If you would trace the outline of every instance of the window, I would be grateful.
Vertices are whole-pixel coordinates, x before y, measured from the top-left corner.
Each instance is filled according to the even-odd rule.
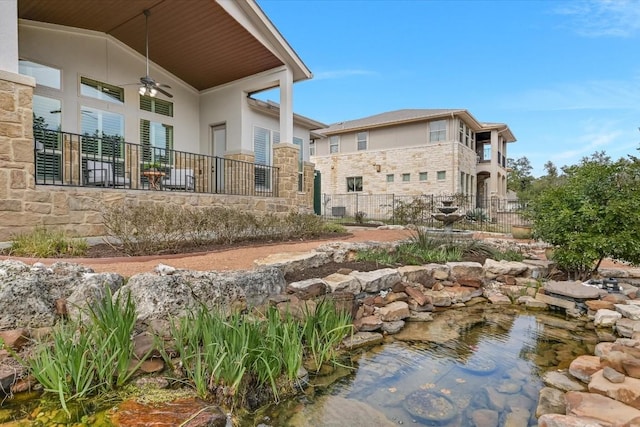
[[[429,123],[430,139],[431,142],[446,141],[446,126],[447,120],[438,120]]]
[[[270,130],[259,127],[254,127],[254,153],[256,166],[255,169],[255,187],[261,189],[271,189],[271,183],[270,168],[263,167],[271,165],[271,148],[272,134]]]
[[[357,150],[362,151],[360,150],[365,150],[367,149],[368,141],[368,132],[358,132],[356,136],[357,140]]]
[[[303,184],[304,172],[303,162],[304,158],[303,147],[303,140],[297,137],[293,137],[293,143],[299,147],[298,168],[298,192],[303,192],[304,190]]]
[[[62,151],[60,134],[59,133],[61,125],[61,100],[35,95],[33,97],[33,126],[36,154],[36,177],[39,182],[53,182],[62,180]]]
[[[171,151],[173,148],[173,126],[142,119],[140,122],[140,143],[142,147],[142,159],[143,163],[159,163],[163,165],[168,165],[172,164],[172,155]]]
[[[409,182],[410,180],[410,173],[403,173],[402,176],[402,181],[405,182]]]
[[[490,161],[491,159],[491,144],[489,143],[484,143],[483,146],[482,157],[481,161]]]
[[[101,82],[84,77],[81,77],[81,87],[80,89],[81,95],[118,104],[123,105],[124,103],[124,89],[120,87]]]
[[[470,148],[475,149],[475,134],[467,124],[460,120],[459,125],[459,132],[458,141],[466,146]]]
[[[437,174],[437,180],[445,180],[446,178],[446,171],[438,171]]]
[[[467,175],[463,172],[460,172],[460,176],[459,191],[460,193],[465,194],[465,175]]]
[[[330,154],[339,152],[339,143],[340,141],[339,136],[330,136],[329,141],[329,152]]]
[[[386,182],[390,183],[394,182],[394,174],[387,174],[386,177]]]
[[[173,103],[169,101],[164,100],[153,97],[145,96],[140,96],[140,109],[144,111],[152,112],[170,117],[173,117]]]
[[[311,156],[315,156],[315,140],[311,140],[309,143],[309,155]]]
[[[19,73],[28,76],[35,78],[37,86],[45,86],[56,89],[61,89],[61,71],[58,69],[33,62],[25,60],[19,60]]]
[[[358,176],[356,177],[347,177],[347,192],[359,192],[363,191],[363,181],[362,176]]]
[[[83,135],[81,139],[83,158],[100,159],[108,156],[114,170],[114,176],[121,177],[125,176],[124,157],[124,142],[123,138],[124,130],[124,115],[83,106],[81,108],[81,131]]]
[[[419,175],[419,180],[422,181],[427,181],[428,179],[428,173],[426,172],[420,172]]]
[[[83,154],[91,154],[95,156],[109,156],[122,157],[122,147],[120,143],[123,139],[124,129],[124,116],[114,113],[83,106],[81,109],[81,131],[84,136],[82,150]]]

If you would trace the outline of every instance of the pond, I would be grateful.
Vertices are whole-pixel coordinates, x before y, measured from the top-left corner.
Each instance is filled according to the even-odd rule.
[[[579,355],[592,354],[598,340],[594,331],[585,329],[585,322],[571,321],[549,313],[528,313],[517,309],[482,305],[450,310],[434,314],[434,321],[408,323],[400,333],[387,339],[385,343],[351,356],[351,368],[339,368],[326,377],[316,377],[301,397],[264,409],[241,420],[241,426],[377,426],[410,425],[439,426],[502,425],[533,426],[538,424],[535,416],[539,392],[543,385],[541,374],[552,369],[564,369]]]

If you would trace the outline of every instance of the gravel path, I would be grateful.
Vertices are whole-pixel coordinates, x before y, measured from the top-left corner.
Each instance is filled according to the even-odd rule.
[[[39,259],[1,256],[0,259],[15,259],[31,264],[35,262],[42,262],[47,265],[60,261],[66,261],[90,267],[97,272],[115,272],[125,277],[129,277],[135,274],[152,271],[160,262],[177,268],[203,271],[210,270],[238,270],[253,269],[255,260],[275,253],[296,252],[307,252],[334,240],[324,240],[308,241],[297,243],[289,243],[257,245],[212,252],[154,256],[106,258]],[[393,241],[407,239],[412,233],[408,230],[379,230],[374,228],[360,227],[348,227],[350,236],[340,238],[339,241],[352,242],[379,241]]]

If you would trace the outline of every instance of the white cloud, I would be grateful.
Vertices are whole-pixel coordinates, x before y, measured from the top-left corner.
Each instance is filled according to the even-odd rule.
[[[339,79],[346,78],[354,76],[375,76],[379,74],[374,71],[359,69],[344,69],[342,70],[336,70],[322,71],[314,74],[314,80],[320,80]]]
[[[551,156],[551,160],[555,163],[568,164],[572,164],[576,163],[578,159],[591,154],[597,151],[608,151],[606,147],[609,147],[622,136],[622,131],[588,131],[588,132],[575,139],[579,146],[573,149],[566,150],[556,153]],[[570,163],[566,161],[571,160]]]
[[[640,32],[640,2],[636,0],[589,0],[565,3],[555,8],[554,13],[570,17],[568,24],[572,30],[583,36],[590,37],[632,37]]]

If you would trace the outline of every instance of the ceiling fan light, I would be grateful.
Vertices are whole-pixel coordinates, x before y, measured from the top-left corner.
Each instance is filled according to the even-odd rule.
[[[143,96],[146,94],[146,88],[143,86],[142,85],[139,89],[139,94]]]
[[[157,91],[156,89],[152,87],[149,92],[151,97],[155,97],[156,93],[157,95]]]

